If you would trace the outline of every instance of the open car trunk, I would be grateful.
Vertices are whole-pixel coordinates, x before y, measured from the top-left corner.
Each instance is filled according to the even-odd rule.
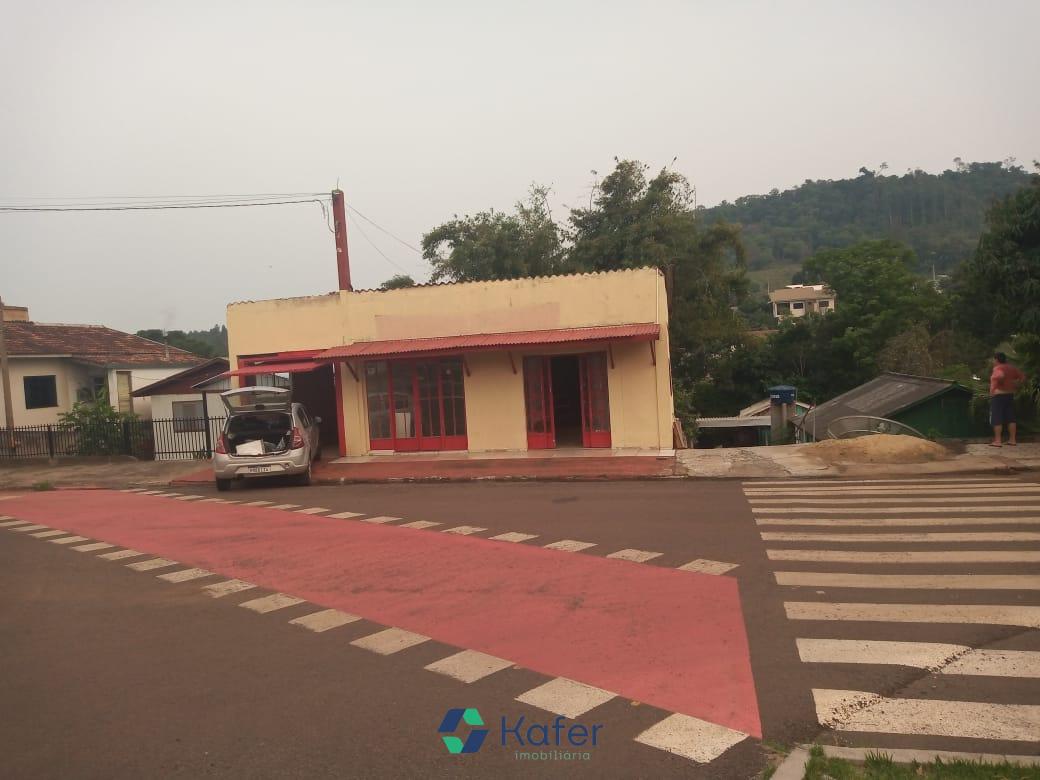
[[[227,428],[227,453],[237,456],[261,456],[286,452],[291,447],[293,422],[289,412],[255,412],[234,414],[229,417]]]

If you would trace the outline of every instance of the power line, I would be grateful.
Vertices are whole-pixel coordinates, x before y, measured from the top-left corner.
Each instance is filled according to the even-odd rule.
[[[328,192],[282,192],[280,193],[218,194],[196,195],[129,195],[55,196],[22,196],[0,197],[0,202],[26,202],[55,200],[68,202],[77,201],[101,201],[118,202],[140,200],[162,202],[182,200],[200,201],[221,200],[241,200],[329,196]]]
[[[411,250],[421,255],[422,253],[419,249],[400,238],[387,229],[378,224],[360,212],[354,207],[346,202],[346,207],[352,211],[367,222]]]
[[[367,234],[361,226],[360,224],[355,221],[354,226],[383,259],[405,274],[410,275],[408,270],[393,260],[384,253]]]
[[[96,205],[14,206],[0,206],[0,212],[71,212],[155,210],[225,208],[284,205],[304,203],[323,202],[315,197],[302,199],[254,201],[228,202],[165,203],[159,204],[127,205]]]

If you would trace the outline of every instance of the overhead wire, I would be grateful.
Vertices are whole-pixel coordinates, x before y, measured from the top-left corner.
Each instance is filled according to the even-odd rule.
[[[366,216],[349,203],[345,203],[346,207],[376,228],[411,250],[421,255],[422,251],[400,238],[387,229],[383,227]]]
[[[408,275],[409,271],[384,253],[378,246],[368,235],[358,222],[355,220],[353,225],[361,234],[377,253],[385,260],[403,273]]]
[[[322,202],[322,200],[316,197],[275,200],[252,200],[215,202],[165,203],[104,205],[60,205],[6,206],[0,205],[0,212],[12,213],[17,212],[66,212],[164,210],[186,209],[236,208]]]

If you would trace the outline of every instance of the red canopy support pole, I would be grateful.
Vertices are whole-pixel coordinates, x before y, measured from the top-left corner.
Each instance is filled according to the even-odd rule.
[[[338,446],[340,457],[345,457],[347,453],[346,444],[343,389],[342,375],[343,373],[343,363],[338,363],[334,365],[334,381],[336,408],[336,412],[338,435]]]
[[[344,195],[340,189],[332,190],[332,207],[335,230],[335,239],[337,258],[337,265],[339,290],[353,291],[351,281],[346,226]]]

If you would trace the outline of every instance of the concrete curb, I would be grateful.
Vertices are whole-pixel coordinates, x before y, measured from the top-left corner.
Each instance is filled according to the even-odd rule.
[[[856,763],[864,763],[869,754],[883,754],[889,756],[893,762],[903,764],[915,761],[923,764],[939,759],[947,762],[956,760],[989,763],[1001,763],[1005,762],[1027,766],[1040,766],[1040,756],[1032,756],[929,750],[882,748],[860,748],[820,745],[827,757],[844,759]],[[802,780],[809,762],[812,745],[798,745],[782,762],[772,776],[772,780]]]

